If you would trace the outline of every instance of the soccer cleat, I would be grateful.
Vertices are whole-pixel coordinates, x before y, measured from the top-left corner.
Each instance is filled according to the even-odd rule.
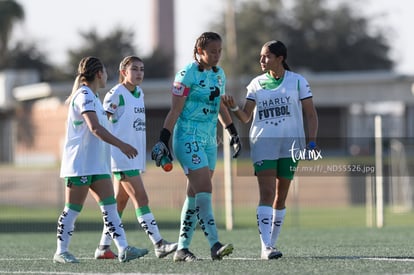
[[[97,259],[116,259],[117,257],[117,256],[109,247],[105,249],[99,249],[99,246],[95,251],[94,258]]]
[[[230,255],[233,251],[234,248],[232,244],[224,244],[224,245],[219,242],[215,243],[211,249],[211,254],[212,260],[222,260],[224,256],[226,256]]]
[[[79,263],[79,261],[75,256],[68,252],[64,252],[60,254],[55,254],[53,258],[53,262],[56,263]]]
[[[128,246],[123,252],[119,254],[118,259],[121,262],[128,262],[131,260],[139,258],[144,256],[149,253],[147,249],[143,249],[137,248],[130,246]]]
[[[154,247],[156,257],[160,258],[164,258],[165,257],[176,250],[178,245],[177,243],[172,243],[165,240],[161,240],[160,245],[156,244]]]
[[[266,260],[277,259],[283,256],[283,254],[275,248],[273,247],[266,247],[261,253],[261,259]]]
[[[177,250],[174,255],[173,260],[175,262],[192,262],[200,260],[192,253],[186,248],[182,248],[184,249]]]

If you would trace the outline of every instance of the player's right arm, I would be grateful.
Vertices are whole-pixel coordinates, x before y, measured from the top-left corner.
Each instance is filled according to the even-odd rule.
[[[132,146],[122,141],[113,135],[104,127],[100,124],[97,116],[95,111],[87,111],[82,113],[82,117],[83,117],[91,133],[100,139],[110,144],[119,148],[128,158],[132,158],[136,157],[138,153],[136,149]]]
[[[187,94],[189,90],[185,85],[181,83],[175,82],[172,91],[172,101],[170,110],[167,115],[164,122],[163,127],[160,133],[160,137],[158,142],[154,146],[152,150],[151,157],[154,161],[155,159],[156,166],[160,166],[162,157],[167,155],[171,161],[173,160],[171,152],[169,146],[169,141],[174,127],[184,107],[185,102]]]
[[[181,96],[173,95],[172,98],[171,107],[165,119],[163,127],[171,132],[172,132],[173,129],[184,107],[185,101],[186,101],[186,97],[185,96]]]
[[[229,108],[240,121],[244,123],[248,123],[251,120],[252,116],[255,106],[255,101],[248,99],[246,100],[242,109],[240,109],[232,96],[228,95],[223,95],[222,98],[223,103]]]

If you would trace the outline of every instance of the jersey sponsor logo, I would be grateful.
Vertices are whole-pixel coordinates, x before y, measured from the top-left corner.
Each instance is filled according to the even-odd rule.
[[[259,107],[263,107],[263,108],[275,106],[279,105],[288,104],[290,103],[290,96],[286,96],[284,97],[279,97],[271,99],[261,101],[258,103]]]
[[[91,100],[87,100],[81,105],[84,107],[93,103],[95,101]]]
[[[134,113],[145,113],[145,108],[143,107],[134,107]]]
[[[284,116],[290,116],[289,105],[284,105],[286,106],[280,106],[272,108],[267,108],[263,110],[260,110],[258,111],[259,119],[264,119],[277,117]]]
[[[260,120],[262,119],[266,119],[278,117],[283,116],[290,116],[290,112],[289,108],[290,104],[290,96],[286,96],[284,97],[279,97],[261,101],[258,104],[258,115]]]
[[[216,98],[220,96],[220,89],[217,87],[210,87],[211,92],[210,93],[209,100],[212,101]]]
[[[178,96],[187,96],[190,89],[183,84],[179,82],[174,82],[172,89],[172,94]]]
[[[145,131],[146,129],[146,125],[145,121],[139,118],[138,118],[134,121],[133,126],[133,128],[137,131]]]
[[[211,114],[215,114],[218,112],[214,109],[203,108],[203,110],[202,110],[205,115]]]

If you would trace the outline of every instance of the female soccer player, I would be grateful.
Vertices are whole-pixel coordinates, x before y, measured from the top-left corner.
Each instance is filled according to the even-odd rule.
[[[220,59],[222,48],[222,41],[220,36],[213,32],[204,32],[196,41],[194,49],[194,61],[189,64],[176,74],[172,90],[172,106],[165,119],[159,142],[153,147],[152,158],[159,167],[163,156],[168,156],[172,159],[168,144],[173,131],[173,146],[174,152],[187,177],[187,197],[182,208],[181,219],[181,225],[177,250],[174,256],[174,261],[194,261],[198,258],[188,250],[192,238],[197,219],[209,243],[212,260],[219,260],[233,252],[233,244],[220,244],[214,218],[211,199],[212,187],[211,179],[215,168],[217,157],[217,146],[216,131],[218,118],[230,133],[231,139],[231,144],[235,150],[234,157],[236,157],[240,149],[239,137],[226,107],[221,101],[221,97],[225,92],[225,74],[222,68],[217,66]]]
[[[297,159],[292,159],[290,150],[301,149],[305,148],[305,137],[302,113],[303,108],[308,126],[308,149],[315,149],[318,125],[317,114],[313,103],[311,89],[305,78],[298,74],[291,71],[286,63],[287,55],[287,49],[281,41],[269,41],[262,46],[260,56],[260,65],[264,73],[253,79],[247,87],[247,95],[243,109],[239,108],[232,96],[224,96],[223,101],[241,122],[248,123],[253,116],[250,132],[251,157],[254,165],[254,170],[258,181],[260,197],[259,204],[257,208],[257,222],[261,240],[261,259],[275,259],[281,257],[282,253],[276,249],[276,242],[286,214],[286,200],[290,184],[298,163]]]
[[[121,138],[138,149],[138,154],[136,158],[131,159],[124,155],[117,147],[111,146],[111,161],[112,171],[115,177],[114,184],[118,212],[121,216],[125,208],[129,198],[131,198],[139,224],[144,229],[154,246],[155,254],[158,258],[162,258],[175,251],[177,247],[177,243],[170,243],[163,239],[160,233],[154,217],[150,209],[148,197],[140,175],[146,169],[146,124],[144,98],[144,93],[140,86],[144,77],[144,63],[139,57],[133,56],[127,56],[121,62],[119,68],[119,83],[110,90],[105,96],[103,106],[109,117],[112,126],[111,133],[116,136]],[[111,259],[116,257],[110,249],[110,245],[112,240],[103,230],[100,244],[95,252],[95,259]]]
[[[57,229],[57,248],[53,258],[53,262],[64,263],[79,263],[78,259],[67,250],[73,233],[76,219],[81,211],[89,190],[98,201],[103,217],[105,230],[113,239],[118,249],[118,258],[120,262],[126,262],[146,255],[149,250],[136,248],[128,245],[124,230],[117,209],[110,173],[110,144],[117,147],[127,158],[134,159],[137,155],[137,150],[132,146],[122,141],[110,133],[107,129],[108,119],[97,94],[97,89],[105,87],[107,79],[106,69],[101,61],[95,57],[85,57],[80,62],[76,79],[70,96],[67,101],[69,105],[66,136],[62,159],[60,175],[65,180],[65,206],[58,220]]]

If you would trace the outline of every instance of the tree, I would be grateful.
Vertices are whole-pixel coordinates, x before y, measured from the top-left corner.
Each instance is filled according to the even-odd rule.
[[[125,31],[122,27],[117,27],[106,36],[99,36],[95,30],[84,32],[80,34],[84,41],[86,46],[73,50],[69,50],[69,65],[71,77],[74,74],[82,57],[92,55],[101,59],[104,63],[108,73],[108,79],[113,80],[118,78],[119,63],[125,56],[132,55],[136,55],[143,59],[145,67],[145,74],[146,78],[150,78],[165,77],[169,76],[173,68],[173,58],[164,54],[157,50],[149,57],[140,56],[133,44],[134,36],[133,31]]]
[[[86,56],[95,56],[101,59],[105,65],[108,73],[108,79],[112,80],[118,78],[118,71],[120,62],[124,56],[135,54],[135,50],[133,44],[133,39],[134,35],[132,31],[125,31],[119,27],[110,32],[107,37],[100,37],[95,29],[89,31],[79,33],[83,39],[86,46],[76,49],[68,51],[69,57],[69,64],[70,74],[73,76],[77,69],[80,60]]]
[[[145,78],[149,79],[154,78],[161,78],[170,77],[174,72],[174,57],[167,54],[161,49],[155,49],[151,55],[143,59],[145,68]]]
[[[7,54],[3,60],[4,66],[10,69],[34,69],[38,71],[40,76],[40,81],[47,81],[55,78],[55,75],[57,75],[57,70],[47,62],[47,58],[45,53],[41,52],[37,46],[34,42],[22,42],[20,41],[16,43],[15,47],[7,51]]]
[[[13,27],[16,22],[24,19],[24,11],[21,5],[20,5],[13,0],[2,0],[0,3],[0,60],[4,60],[8,49],[8,43]]]
[[[388,55],[390,48],[382,31],[371,33],[368,20],[359,15],[346,3],[342,3],[336,6],[330,5],[333,1],[323,0],[293,0],[290,9],[283,4],[287,1],[278,0],[253,0],[249,1],[242,1],[236,11],[237,52],[239,53],[236,75],[244,74],[252,76],[260,72],[259,62],[260,48],[267,40],[282,40],[288,48],[288,64],[295,70],[306,70],[318,72],[324,71],[377,70],[391,69],[393,64]],[[223,21],[213,27],[225,35]],[[230,65],[225,55],[222,62],[223,68]]]
[[[391,69],[394,63],[388,58],[389,47],[384,35],[381,31],[371,34],[369,31],[369,23],[367,19],[356,15],[354,10],[345,3],[340,4],[336,9],[327,9],[326,0],[308,0],[304,1],[297,1],[292,11],[294,15],[286,26],[285,41],[289,45],[290,57],[290,62],[299,69],[308,69],[314,71],[335,71]]]

